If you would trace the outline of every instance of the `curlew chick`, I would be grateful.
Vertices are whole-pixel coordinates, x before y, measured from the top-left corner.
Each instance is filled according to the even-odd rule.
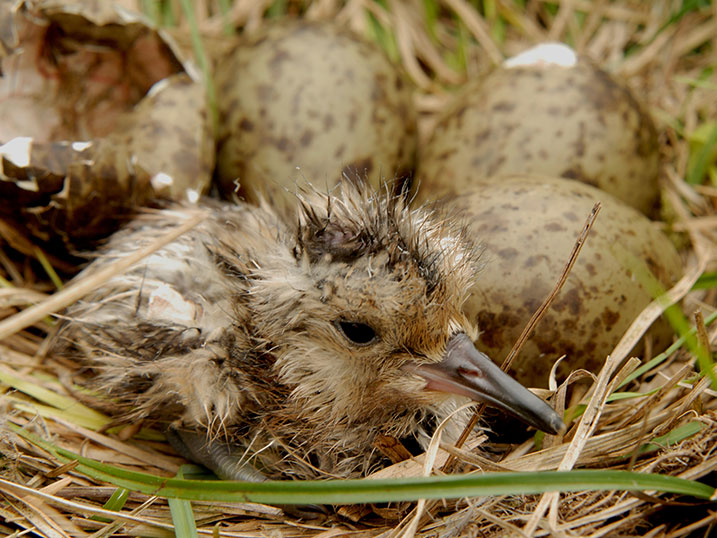
[[[504,373],[471,344],[472,328],[460,309],[477,271],[477,251],[460,228],[424,209],[409,210],[402,198],[370,191],[364,187],[344,183],[333,195],[312,192],[299,197],[298,217],[293,225],[285,223],[268,207],[211,203],[204,206],[167,209],[142,215],[111,239],[102,255],[84,271],[89,274],[152,242],[161,233],[199,213],[205,219],[192,230],[114,278],[69,309],[57,343],[94,370],[97,387],[107,391],[120,406],[123,420],[150,420],[163,426],[176,450],[225,478],[251,480],[274,478],[358,477],[384,462],[372,445],[377,434],[413,438],[425,445],[435,424],[468,399],[488,402],[547,432],[562,430],[561,418],[545,403]]]

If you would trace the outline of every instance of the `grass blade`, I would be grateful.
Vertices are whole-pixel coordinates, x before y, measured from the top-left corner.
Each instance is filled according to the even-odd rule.
[[[708,168],[712,162],[717,151],[717,122],[714,122],[703,145],[694,151],[690,158],[690,164],[686,178],[686,182],[691,185],[701,184],[707,173]]]
[[[34,249],[36,258],[40,263],[43,268],[57,290],[63,289],[64,285],[54,268],[44,253],[39,247],[35,246]]]
[[[103,509],[119,512],[124,506],[129,496],[129,490],[124,488],[117,488],[113,493],[108,501],[103,505]],[[98,515],[94,515],[89,518],[91,519],[106,523],[112,523],[111,519]]]
[[[32,382],[16,376],[6,371],[0,371],[0,383],[3,383],[43,403],[62,411],[69,413],[73,415],[82,416],[95,425],[95,429],[99,426],[103,426],[111,421],[109,417],[88,407],[72,398],[61,395]]]
[[[626,377],[618,387],[618,389],[626,385],[633,380],[656,367],[667,359],[676,351],[682,347],[690,336],[694,337],[696,333],[696,327],[691,327],[687,334],[681,336],[666,350],[664,352],[657,355],[652,359]],[[705,319],[705,324],[708,325],[717,319],[717,312],[714,312]]]
[[[212,75],[210,61],[203,44],[197,20],[194,15],[193,4],[190,0],[179,0],[180,5],[188,22],[189,26],[191,39],[196,60],[202,72],[204,81],[212,128],[212,132],[216,135],[218,128],[219,120],[217,98]]]
[[[175,534],[177,538],[198,538],[196,522],[190,501],[171,497],[167,499],[174,527],[175,527]],[[184,477],[181,466],[175,477],[181,479]]]
[[[695,290],[706,289],[710,289],[717,288],[717,272],[708,272],[701,275],[695,283],[692,289]]]
[[[715,495],[715,488],[702,483],[669,476],[621,471],[587,470],[564,472],[545,472],[497,473],[372,480],[372,479],[312,481],[269,481],[258,483],[227,481],[190,480],[175,478],[166,478],[124,469],[101,463],[57,447],[13,425],[8,425],[17,433],[64,461],[79,461],[75,471],[100,480],[147,494],[179,499],[224,502],[254,502],[276,504],[339,504],[411,501],[419,499],[443,499],[495,495],[520,494],[535,494],[553,491],[624,490],[659,491],[710,499]]]

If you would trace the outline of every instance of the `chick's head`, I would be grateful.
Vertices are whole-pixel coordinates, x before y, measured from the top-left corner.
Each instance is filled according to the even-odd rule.
[[[410,209],[401,196],[382,195],[351,185],[342,185],[338,195],[312,193],[302,198],[289,271],[282,267],[273,277],[257,282],[255,294],[273,298],[262,310],[260,325],[272,332],[266,335],[274,346],[280,380],[291,387],[306,419],[336,425],[373,424],[399,436],[414,428],[429,413],[444,415],[447,407],[455,408],[455,395],[490,401],[518,415],[504,400],[503,393],[515,391],[527,393],[530,405],[547,406],[482,356],[479,370],[472,355],[480,355],[470,343],[475,331],[460,310],[478,270],[479,252],[461,227],[425,209]],[[474,387],[478,377],[486,387]]]

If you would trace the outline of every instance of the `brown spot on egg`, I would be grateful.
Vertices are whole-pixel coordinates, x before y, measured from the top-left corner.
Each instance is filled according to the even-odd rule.
[[[581,292],[578,288],[572,288],[562,292],[556,300],[553,307],[556,310],[561,312],[565,311],[574,317],[580,314],[582,301]]]
[[[493,104],[492,109],[493,112],[510,112],[514,110],[516,105],[513,103],[506,101],[501,101]]]
[[[612,330],[613,327],[617,322],[620,318],[620,314],[618,312],[607,309],[603,312],[601,317],[605,325],[607,331]]]
[[[333,115],[329,113],[324,116],[323,123],[323,128],[328,131],[329,131],[335,126],[336,122],[336,121]]]
[[[498,251],[497,254],[505,261],[509,261],[513,259],[517,256],[518,252],[515,248],[509,247],[510,248],[505,248]]]
[[[302,134],[299,140],[300,144],[302,147],[306,147],[310,145],[313,139],[314,135],[313,131],[306,129]]]
[[[549,232],[559,232],[566,231],[566,227],[561,224],[558,222],[549,222],[545,224],[544,229]]]
[[[351,178],[358,178],[362,179],[366,177],[373,169],[373,162],[371,158],[367,157],[356,162],[345,165],[342,171],[342,174]]]
[[[282,68],[282,64],[292,59],[290,53],[283,49],[278,49],[274,51],[273,57],[269,61],[269,68],[273,71],[275,75],[278,75],[278,71]]]
[[[292,147],[292,143],[290,141],[287,137],[283,137],[276,141],[276,147],[280,150],[285,152],[289,150],[290,147]]]

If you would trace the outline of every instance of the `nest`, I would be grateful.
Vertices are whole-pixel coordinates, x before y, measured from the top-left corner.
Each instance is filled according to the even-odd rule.
[[[650,108],[660,127],[663,162],[661,185],[666,230],[680,244],[685,266],[683,278],[667,293],[669,300],[652,303],[636,318],[595,377],[579,370],[557,389],[557,400],[582,413],[565,436],[555,436],[536,453],[533,439],[521,443],[499,444],[481,437],[462,449],[446,446],[433,455],[436,473],[449,457],[456,458],[461,472],[591,469],[629,470],[664,474],[713,484],[717,458],[717,401],[708,376],[702,375],[694,349],[712,349],[717,332],[709,323],[717,307],[715,284],[695,287],[699,278],[714,271],[717,259],[717,183],[687,184],[694,153],[688,134],[717,117],[716,81],[717,11],[708,3],[616,1],[484,1],[481,11],[465,0],[420,1],[323,0],[309,1],[234,0],[224,16],[210,0],[196,2],[196,21],[208,45],[219,41],[226,24],[251,31],[275,15],[334,20],[362,34],[373,34],[404,67],[418,89],[415,97],[421,137],[428,136],[456,86],[488,71],[505,58],[535,43],[550,40],[566,41],[624,79]],[[79,269],[69,260],[47,258],[16,228],[1,226],[0,269],[4,286],[0,291],[0,467],[0,533],[19,536],[28,533],[43,536],[171,535],[175,528],[168,499],[132,492],[110,520],[104,507],[117,488],[76,471],[77,462],[64,463],[17,432],[18,427],[75,454],[164,477],[175,476],[183,462],[156,433],[116,427],[101,411],[103,403],[80,388],[83,371],[71,361],[45,353],[55,325],[51,316],[82,295],[82,289],[59,290],[54,268],[67,276]],[[199,534],[229,536],[611,536],[707,536],[717,523],[709,503],[673,494],[615,491],[505,495],[438,502],[341,507],[328,520],[306,523],[283,513],[280,509],[252,503],[191,502]],[[669,303],[676,303],[696,326],[696,347],[689,348],[680,341],[666,350],[647,348],[639,359],[628,353]],[[386,476],[414,476],[422,473],[422,465],[408,462],[381,471]],[[180,43],[190,39],[186,18],[172,31]],[[612,393],[628,391],[642,397],[608,398]],[[88,291],[96,274],[79,285]]]

